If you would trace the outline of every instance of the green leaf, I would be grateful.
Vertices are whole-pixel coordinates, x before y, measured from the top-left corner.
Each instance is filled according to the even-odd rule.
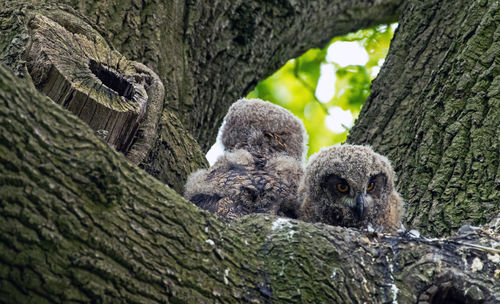
[[[332,39],[329,44],[322,49],[310,49],[298,58],[288,61],[283,67],[268,78],[259,83],[247,97],[252,98],[258,98],[272,102],[288,109],[303,121],[309,136],[309,155],[317,151],[322,147],[344,142],[348,134],[348,130],[340,134],[336,134],[329,130],[325,123],[329,107],[338,106],[345,110],[350,110],[354,118],[358,116],[362,106],[370,93],[371,80],[379,69],[388,51],[389,46],[397,24],[380,26],[363,30]],[[328,47],[336,41],[357,41],[365,48],[369,59],[365,66],[353,66],[341,67],[334,64],[336,71],[336,82],[331,84],[335,89],[335,95],[328,103],[323,104],[314,96],[321,76],[321,64],[325,64]]]

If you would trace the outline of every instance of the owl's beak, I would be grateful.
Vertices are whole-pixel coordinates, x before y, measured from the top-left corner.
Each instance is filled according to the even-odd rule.
[[[365,209],[364,207],[365,201],[364,197],[362,193],[357,193],[355,199],[355,204],[351,209],[356,218],[360,219],[361,218],[363,217]]]

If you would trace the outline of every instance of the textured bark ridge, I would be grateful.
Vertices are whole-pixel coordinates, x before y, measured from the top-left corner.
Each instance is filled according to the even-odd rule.
[[[393,236],[376,235],[360,231],[261,215],[250,215],[228,226],[183,199],[173,191],[128,162],[125,158],[100,141],[89,127],[0,67],[0,301],[7,303],[111,302],[132,303],[242,303],[363,303],[498,303],[500,299],[500,218],[481,228],[464,228],[459,235],[445,239],[427,239],[409,235]]]
[[[500,3],[496,1],[459,1],[447,2],[427,0],[409,3],[405,9],[385,63],[372,88],[372,92],[347,140],[352,143],[370,143],[378,152],[388,155],[399,177],[399,189],[406,201],[408,226],[436,235],[448,234],[465,223],[479,224],[490,220],[500,207],[500,86],[499,56],[500,50]]]
[[[139,166],[147,172],[180,193],[184,193],[184,185],[189,173],[195,171],[201,167],[208,167],[208,163],[204,154],[198,146],[193,146],[194,139],[191,134],[184,129],[182,124],[178,118],[170,111],[164,111],[159,123],[158,134],[157,139],[144,159]]]

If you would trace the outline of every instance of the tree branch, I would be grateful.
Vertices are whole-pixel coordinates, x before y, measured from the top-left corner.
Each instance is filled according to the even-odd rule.
[[[498,220],[489,226],[446,239],[413,238],[408,235],[394,236],[376,235],[351,229],[309,223],[263,215],[251,215],[231,224],[226,224],[181,198],[178,194],[127,162],[125,158],[100,141],[89,128],[75,117],[20,81],[4,68],[0,67],[0,254],[0,294],[5,302],[65,302],[69,301],[104,302],[214,302],[341,302],[346,303],[398,301],[408,303],[432,300],[493,303],[500,301],[499,255],[483,248],[496,248],[500,240]]]

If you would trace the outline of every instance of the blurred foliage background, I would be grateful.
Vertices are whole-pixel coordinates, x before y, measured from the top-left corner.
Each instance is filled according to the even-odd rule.
[[[384,61],[397,24],[392,24],[362,30],[343,36],[334,38],[324,49],[311,49],[299,57],[289,61],[279,70],[265,80],[259,83],[256,87],[247,97],[267,100],[288,109],[303,121],[309,136],[309,147],[308,156],[317,151],[322,147],[344,142],[365,101],[369,94],[371,81],[375,78]]]

